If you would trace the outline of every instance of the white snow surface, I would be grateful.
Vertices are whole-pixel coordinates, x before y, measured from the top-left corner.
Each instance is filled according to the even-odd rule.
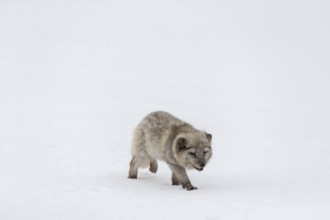
[[[315,0],[227,1],[168,0],[164,1],[143,0],[139,1],[109,0],[80,1],[76,0],[40,1],[0,0],[0,218],[4,220],[37,219],[152,219],[227,220],[234,219],[269,220],[273,219],[330,220],[330,102],[330,40],[330,1]],[[187,191],[178,186],[172,186],[170,179],[171,172],[165,163],[161,163],[157,174],[150,174],[147,169],[140,170],[138,180],[127,179],[132,130],[145,115],[156,110],[165,110],[194,125],[213,134],[213,157],[203,172],[188,171],[192,182],[199,190]]]

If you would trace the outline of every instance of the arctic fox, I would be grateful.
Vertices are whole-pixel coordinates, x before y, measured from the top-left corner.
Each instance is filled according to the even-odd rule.
[[[130,164],[129,174],[128,178],[135,179],[137,178],[138,168],[150,167],[149,169],[152,173],[156,173],[158,168],[157,160],[165,161],[169,166],[172,171],[172,185],[182,185],[183,188],[189,190],[194,190],[198,188],[192,185],[186,173],[186,169],[195,169],[199,171],[202,171],[212,155],[211,141],[212,135],[203,131],[197,130],[191,125],[181,120],[166,112],[158,111],[149,114],[139,123],[134,132],[131,151],[132,157]]]

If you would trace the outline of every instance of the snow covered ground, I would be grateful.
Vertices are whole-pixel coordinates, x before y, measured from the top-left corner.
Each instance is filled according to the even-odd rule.
[[[320,0],[228,1],[151,1],[104,0],[86,1],[37,1],[1,0],[0,5],[0,219],[196,219],[212,220],[249,219],[253,220],[286,219],[330,219],[330,102],[330,72],[329,59],[330,55],[329,2]],[[132,129],[145,115],[154,110],[165,110],[213,134],[214,157],[203,172],[192,171],[188,174],[198,190],[189,192],[171,185],[169,168],[162,163],[156,176],[142,169],[138,180],[127,179]]]

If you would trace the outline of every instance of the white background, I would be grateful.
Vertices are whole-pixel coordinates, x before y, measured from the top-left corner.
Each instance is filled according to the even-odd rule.
[[[330,105],[329,101],[330,87],[330,27],[329,2],[324,0],[215,1],[151,1],[104,0],[86,1],[32,1],[0,0],[0,219],[205,219],[209,220],[236,219],[264,220],[268,219],[329,219],[330,193]],[[131,135],[133,128],[145,115],[154,110],[165,110],[190,123],[213,134],[214,157],[203,172],[191,171],[188,175],[199,190],[190,192],[171,185],[169,168],[161,162],[158,174],[154,175],[145,170],[140,171],[138,180],[127,180]]]

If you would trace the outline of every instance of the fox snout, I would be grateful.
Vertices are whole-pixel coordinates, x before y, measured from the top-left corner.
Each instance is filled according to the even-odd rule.
[[[204,162],[200,162],[199,161],[198,166],[194,166],[196,170],[197,169],[198,171],[202,171],[204,168],[205,167],[205,163]]]

